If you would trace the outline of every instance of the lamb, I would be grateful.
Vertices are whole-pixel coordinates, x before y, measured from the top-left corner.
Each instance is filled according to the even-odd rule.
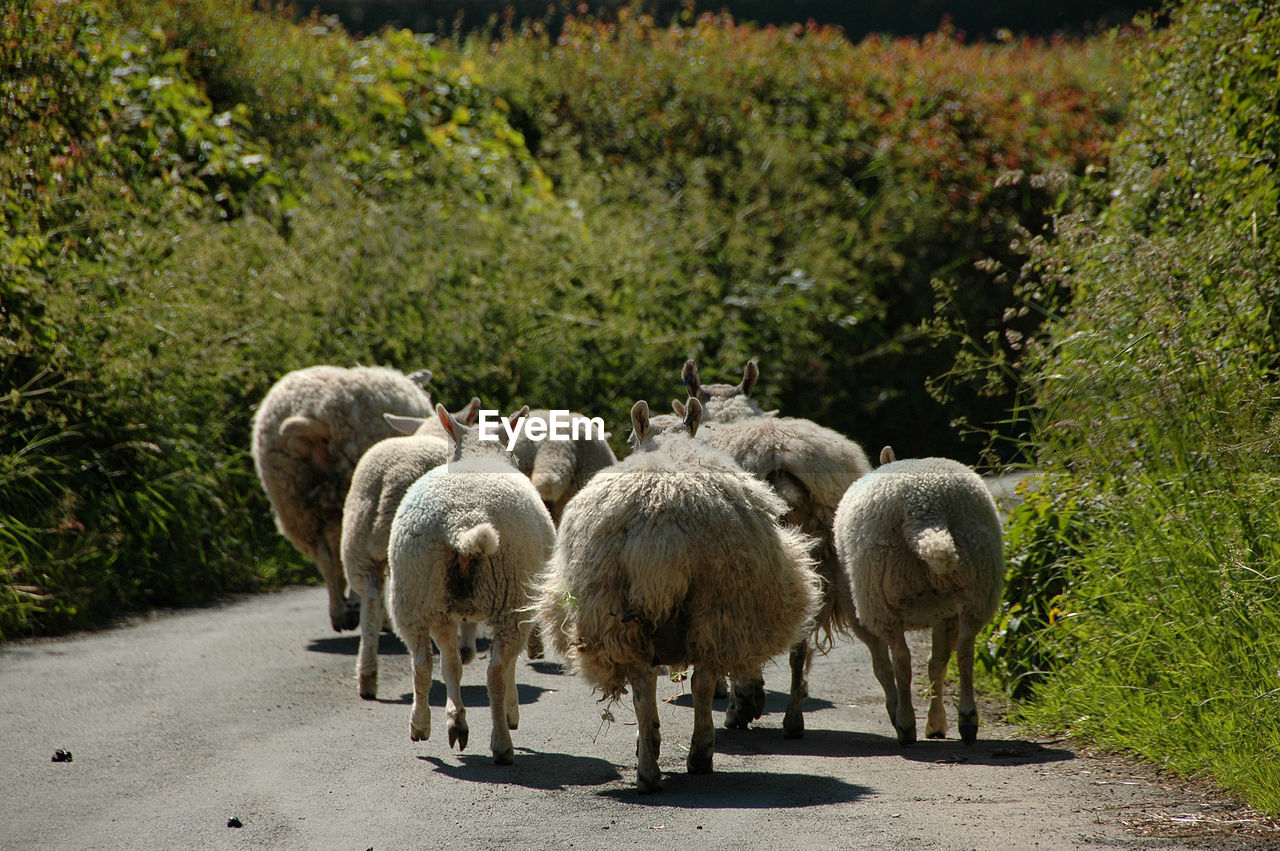
[[[330,621],[335,631],[355,628],[359,621],[359,595],[348,595],[341,560],[342,508],[352,474],[362,454],[376,442],[396,433],[383,417],[385,411],[425,417],[432,411],[430,396],[426,389],[432,373],[424,369],[407,376],[394,369],[383,367],[341,367],[321,365],[290,372],[277,381],[260,404],[253,420],[252,454],[259,479],[268,496],[278,529],[299,551],[315,561],[328,588]]]
[[[432,681],[432,638],[439,648],[447,695],[446,710],[449,745],[465,749],[469,732],[460,690],[461,662],[457,641],[459,624],[484,619],[494,631],[486,680],[492,719],[491,748],[496,764],[512,764],[515,755],[509,730],[518,727],[519,712],[514,663],[524,642],[527,625],[522,616],[532,600],[533,584],[551,555],[556,533],[550,515],[531,482],[520,474],[500,442],[480,440],[476,430],[461,424],[440,405],[435,410],[454,447],[450,462],[429,471],[409,487],[392,520],[387,553],[390,577],[388,593],[392,624],[411,654],[414,682],[410,735],[413,742],[429,738],[431,723],[428,697]]]
[[[634,455],[596,475],[565,508],[552,561],[543,578],[534,609],[549,647],[609,698],[618,698],[630,684],[638,725],[638,790],[646,793],[661,790],[656,692],[657,665],[693,665],[694,728],[686,766],[691,774],[711,772],[715,738],[711,707],[715,684],[723,675],[746,677],[811,629],[810,620],[819,605],[819,581],[808,553],[811,542],[803,533],[776,523],[785,506],[769,488],[740,469],[731,459],[690,436],[671,436],[659,445],[650,431],[648,405],[641,400],[632,409]],[[702,412],[698,400],[689,400],[687,412],[688,429],[695,432]]]
[[[772,486],[788,506],[782,521],[799,529],[816,539],[815,555],[824,590],[822,608],[815,621],[815,643],[831,643],[835,631],[851,632],[866,641],[856,613],[847,575],[837,560],[831,530],[835,509],[849,485],[872,469],[863,448],[843,435],[806,419],[763,415],[760,406],[748,397],[760,374],[755,360],[749,361],[740,385],[701,385],[694,361],[686,362],[681,378],[691,395],[705,400],[709,410],[717,411],[720,418],[706,424],[702,432],[707,443],[731,456],[745,470]],[[789,703],[782,723],[785,737],[800,738],[804,731],[803,703],[808,694],[807,673],[812,661],[812,647],[807,636],[790,649],[791,680]],[[735,681],[725,721],[727,727],[745,728],[764,711],[764,679],[759,672],[744,681]]]
[[[992,619],[1001,598],[1004,578],[1002,532],[995,502],[980,477],[961,463],[940,457],[896,461],[890,447],[883,448],[880,467],[852,484],[839,503],[834,524],[835,542],[840,562],[850,575],[861,625],[869,632],[874,671],[885,692],[885,706],[902,746],[916,742],[916,722],[912,705],[910,654],[904,630],[932,628],[932,649],[928,670],[932,691],[925,731],[928,738],[944,738],[947,725],[942,696],[948,663],[954,648],[959,672],[958,729],[965,744],[976,742],[979,721],[972,686],[975,632]]]
[[[375,700],[377,692],[378,641],[385,617],[384,589],[387,571],[387,552],[391,524],[399,504],[411,485],[429,470],[447,462],[451,453],[451,445],[438,417],[423,418],[384,414],[388,423],[404,436],[386,438],[367,449],[356,466],[343,508],[341,554],[348,584],[362,599],[360,625],[361,635],[356,670],[359,694],[364,699]],[[460,651],[463,664],[470,662],[475,653],[476,623],[464,623]],[[459,422],[469,426],[478,412],[480,400],[474,397],[468,405],[453,415]]]

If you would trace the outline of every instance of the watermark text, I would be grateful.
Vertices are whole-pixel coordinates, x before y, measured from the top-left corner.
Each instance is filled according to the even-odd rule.
[[[498,411],[481,409],[477,423],[479,440],[499,441],[505,433],[507,451],[512,451],[521,434],[531,441],[547,440],[561,442],[583,440],[606,440],[606,433],[603,420],[599,417],[588,418],[566,410],[553,409],[548,412],[547,419],[527,416],[512,423]]]

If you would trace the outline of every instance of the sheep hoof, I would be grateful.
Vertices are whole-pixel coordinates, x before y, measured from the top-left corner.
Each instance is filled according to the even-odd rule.
[[[662,791],[662,787],[659,777],[649,778],[638,775],[637,782],[637,789],[642,794],[650,794]]]
[[[514,762],[514,749],[513,747],[503,751],[494,751],[493,757],[495,765],[512,765]]]
[[[535,660],[544,658],[544,646],[538,629],[535,627],[530,630],[526,643],[526,654],[529,660]]]
[[[741,715],[734,706],[730,706],[725,715],[724,725],[726,729],[736,729],[743,730],[748,728],[749,721],[745,716]]]
[[[900,728],[895,725],[895,727],[900,745],[905,747],[915,744],[917,740],[917,735],[915,725],[905,728]]]
[[[959,733],[964,744],[969,745],[975,744],[977,739],[978,727],[977,723],[969,724],[958,724]]]
[[[332,624],[335,631],[356,630],[360,625],[360,601],[358,597],[348,598],[345,610],[336,617],[331,618]]]
[[[475,648],[470,646],[464,646],[460,648],[460,659],[462,664],[465,665],[473,661],[476,655]]]
[[[691,750],[687,758],[687,770],[689,774],[708,774],[713,772],[713,752],[709,751],[702,753]]]
[[[721,678],[716,680],[714,691],[714,698],[719,699],[724,699],[730,697],[730,689],[727,679]]]
[[[377,672],[370,674],[363,673],[359,675],[358,680],[359,695],[362,699],[369,700],[375,700],[377,695]]]
[[[805,725],[803,714],[799,712],[794,713],[788,712],[783,721],[784,737],[790,739],[798,739],[803,737],[805,729]]]
[[[425,741],[429,739],[430,732],[428,728],[419,728],[411,726],[411,741]]]
[[[930,731],[926,733],[926,738],[933,740],[941,740],[946,738],[945,731]]]
[[[450,748],[457,744],[459,751],[465,750],[468,740],[469,731],[467,727],[452,725],[447,728],[448,738]]]

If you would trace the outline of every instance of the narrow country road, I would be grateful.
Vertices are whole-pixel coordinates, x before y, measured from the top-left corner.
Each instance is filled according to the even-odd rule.
[[[684,751],[693,713],[679,683],[661,682],[660,693],[674,698],[661,708],[665,792],[641,797],[634,789],[634,732],[630,703],[612,706],[612,723],[584,684],[552,662],[518,662],[522,718],[514,767],[491,764],[481,658],[466,669],[463,690],[473,736],[467,753],[450,752],[443,739],[443,688],[437,682],[432,740],[409,741],[409,659],[394,637],[385,635],[380,701],[359,700],[353,676],[356,636],[329,632],[323,588],[299,588],[212,608],[153,616],[106,632],[0,646],[0,848],[115,848],[274,847],[340,849],[435,847],[618,847],[684,844],[740,848],[925,848],[1204,847],[1200,842],[1150,839],[1126,831],[1122,821],[1151,812],[1210,806],[1177,796],[1114,762],[1084,758],[1058,743],[1040,743],[1009,727],[985,724],[974,748],[953,739],[898,748],[863,647],[847,640],[814,662],[805,738],[792,742],[781,737],[785,659],[768,671],[769,711],[755,730],[720,731],[713,776],[685,775]],[[71,752],[70,762],[51,760],[59,748]],[[1242,847],[1237,840],[1218,839],[1215,847]],[[718,724],[726,702],[716,701]]]

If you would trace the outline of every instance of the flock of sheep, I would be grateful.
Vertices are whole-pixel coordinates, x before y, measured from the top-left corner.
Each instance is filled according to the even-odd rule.
[[[511,450],[474,428],[478,398],[453,414],[430,400],[427,370],[408,375],[383,367],[312,367],[287,374],[272,387],[254,416],[253,458],[282,534],[318,565],[328,588],[333,629],[361,628],[356,677],[361,698],[377,696],[377,637],[388,621],[408,647],[414,678],[411,739],[429,737],[433,640],[446,684],[446,729],[450,746],[466,747],[469,729],[460,694],[461,667],[475,656],[476,626],[482,621],[493,632],[487,676],[494,761],[512,763],[519,716],[514,663],[521,650],[536,659],[546,646],[609,698],[631,692],[638,724],[638,789],[660,790],[657,676],[659,667],[690,668],[695,724],[687,762],[690,773],[711,772],[715,738],[711,698],[730,681],[725,726],[744,728],[764,711],[763,664],[788,651],[792,676],[784,735],[800,737],[813,645],[830,645],[836,632],[855,635],[868,646],[890,719],[903,746],[917,739],[906,630],[932,628],[931,697],[924,734],[942,738],[948,729],[941,697],[951,652],[958,654],[958,728],[964,743],[975,742],[979,723],[972,688],[974,635],[996,611],[1004,577],[1000,520],[983,480],[964,465],[940,457],[897,461],[887,446],[875,470],[858,444],[809,420],[764,412],[751,396],[760,371],[752,360],[739,384],[703,384],[692,360],[680,374],[687,401],[673,403],[674,413],[653,415],[643,400],[632,408],[631,453],[619,463],[602,434],[565,441],[534,441],[523,434]],[[524,407],[507,421],[552,416]]]

